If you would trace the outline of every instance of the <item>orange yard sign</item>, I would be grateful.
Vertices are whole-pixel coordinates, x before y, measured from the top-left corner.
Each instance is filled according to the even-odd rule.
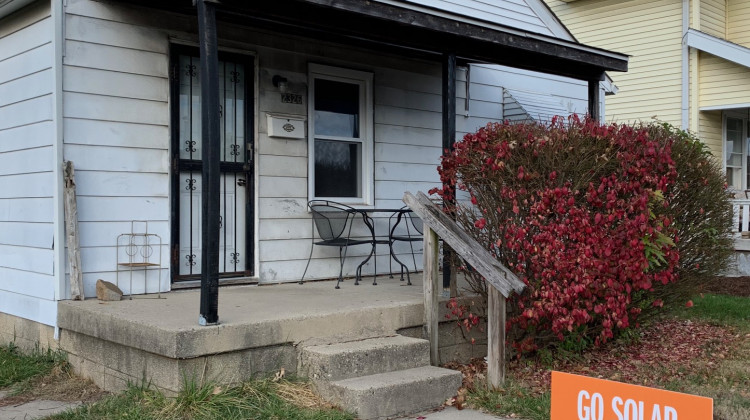
[[[713,400],[709,398],[651,388],[553,371],[552,376],[551,411],[551,420],[713,420]]]

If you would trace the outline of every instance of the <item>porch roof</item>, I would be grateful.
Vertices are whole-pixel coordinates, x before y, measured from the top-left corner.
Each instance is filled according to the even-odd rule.
[[[285,0],[265,1],[223,0],[216,7],[218,21],[239,23],[253,27],[320,39],[354,44],[376,49],[385,49],[411,55],[440,57],[444,53],[455,53],[460,61],[499,64],[587,80],[601,80],[604,71],[627,71],[628,56],[556,37],[523,31],[516,28],[498,25],[488,26],[479,23],[407,8],[396,2],[367,2],[360,0]],[[194,15],[195,9],[189,0],[121,0],[119,1]]]

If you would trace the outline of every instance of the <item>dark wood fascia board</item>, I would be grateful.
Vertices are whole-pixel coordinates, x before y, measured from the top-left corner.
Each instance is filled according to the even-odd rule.
[[[536,34],[509,27],[498,30],[476,24],[465,22],[378,2],[357,0],[295,0],[331,9],[340,10],[377,19],[391,21],[417,28],[430,30],[460,38],[468,38],[476,41],[497,44],[534,53],[550,54],[600,67],[604,70],[627,71],[627,56],[602,49],[586,46],[582,44],[540,34]]]
[[[604,71],[627,71],[628,61],[624,55],[538,34],[527,33],[514,28],[508,28],[504,31],[378,2],[357,0],[284,0],[264,1],[224,0],[217,6],[217,15],[220,20],[260,29],[307,37],[437,60],[445,53],[455,53],[461,62],[473,62],[503,65],[586,80],[594,80]],[[122,0],[128,3],[160,8],[181,13],[195,13],[189,0]]]

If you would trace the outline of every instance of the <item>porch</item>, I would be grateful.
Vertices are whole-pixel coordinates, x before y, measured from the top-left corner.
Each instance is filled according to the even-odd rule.
[[[219,326],[198,326],[199,289],[168,292],[159,299],[154,295],[137,296],[132,300],[105,303],[92,299],[81,301],[60,301],[59,306],[60,347],[66,351],[76,372],[91,379],[105,390],[122,390],[128,382],[138,383],[145,380],[167,392],[178,392],[185,378],[222,383],[235,383],[254,376],[269,374],[284,369],[287,374],[298,373],[298,350],[306,346],[356,341],[368,338],[400,335],[421,338],[424,313],[422,279],[419,273],[412,276],[413,287],[387,276],[378,277],[378,286],[371,286],[371,278],[364,278],[361,286],[354,286],[353,280],[346,280],[338,291],[334,289],[335,282],[328,281],[262,286],[234,286],[222,288],[220,292]],[[445,303],[440,303],[440,361],[462,360],[486,355],[486,333],[477,332],[474,346],[456,329],[455,321],[446,321]],[[471,298],[463,298],[471,305]]]
[[[750,275],[750,198],[736,198],[731,200],[733,208],[733,229],[732,236],[734,240],[734,246],[735,252],[725,275],[730,276],[746,276]]]
[[[733,236],[735,240],[735,249],[738,251],[750,251],[750,198],[736,198],[731,200],[733,208]]]

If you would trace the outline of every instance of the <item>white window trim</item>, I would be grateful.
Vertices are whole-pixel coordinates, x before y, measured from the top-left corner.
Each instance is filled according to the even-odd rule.
[[[374,134],[373,111],[374,104],[373,89],[373,73],[310,63],[308,69],[308,172],[308,200],[330,200],[352,205],[374,206]],[[317,78],[351,83],[360,85],[360,115],[361,125],[360,140],[362,144],[361,185],[362,197],[315,197],[315,173],[314,156],[315,136],[314,117],[315,79]]]
[[[742,184],[740,189],[737,191],[745,191],[750,189],[750,185],[745,185],[747,182],[748,166],[747,162],[748,152],[748,137],[750,137],[750,133],[748,133],[748,114],[745,112],[740,112],[724,111],[722,117],[722,163],[724,174],[727,175],[727,118],[739,119],[743,121],[742,127],[743,131],[742,136],[743,140],[742,147],[742,167],[741,180]]]

